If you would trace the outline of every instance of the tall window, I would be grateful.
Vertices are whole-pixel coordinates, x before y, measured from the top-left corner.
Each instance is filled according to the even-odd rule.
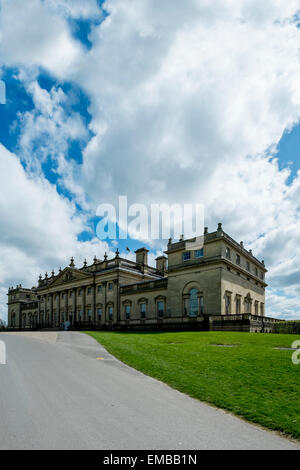
[[[146,318],[146,302],[145,304],[144,302],[140,304],[140,310],[141,318],[144,319]]]
[[[111,291],[113,290],[113,283],[109,283],[108,286],[108,290]]]
[[[108,316],[110,321],[114,320],[113,319],[113,308],[114,307],[110,306],[108,308]]]
[[[231,259],[231,252],[230,248],[226,247],[226,257],[227,259]]]
[[[102,288],[102,286],[100,285],[98,285],[97,289],[99,294],[100,292],[101,294]]]
[[[258,301],[255,301],[255,315],[258,315],[259,314],[258,309]]]
[[[102,316],[102,308],[98,308],[97,311],[98,317],[98,321],[101,322]]]
[[[165,311],[164,305],[164,301],[162,300],[163,301],[158,301],[157,304],[157,312],[159,318],[160,316],[160,318],[164,316],[164,309]]]
[[[240,255],[236,255],[236,264],[240,265],[240,261],[241,263],[240,259]]]
[[[192,316],[197,316],[199,311],[198,300],[198,291],[196,288],[192,288],[190,291],[189,300],[189,315]]]
[[[225,313],[226,315],[230,315],[231,313],[231,296],[228,294],[226,294],[225,299]]]
[[[246,264],[246,268],[249,272],[250,270],[250,264],[247,260]]]
[[[92,311],[93,310],[89,309],[87,311],[88,316],[88,320],[91,321],[92,315]]]
[[[245,298],[244,304],[245,308],[245,313],[247,314],[251,314],[251,303],[249,299],[250,298]]]
[[[241,299],[242,298],[238,297],[236,299],[236,314],[241,314]]]
[[[264,316],[264,305],[262,302],[260,305],[260,315],[263,316]]]
[[[81,323],[82,319],[82,312],[80,309],[78,312],[78,319]]]
[[[126,305],[125,308],[125,316],[126,320],[129,320],[130,318],[131,309],[130,305]]]

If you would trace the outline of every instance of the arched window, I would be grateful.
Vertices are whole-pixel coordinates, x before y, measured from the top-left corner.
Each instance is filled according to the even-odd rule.
[[[196,288],[192,288],[189,293],[189,315],[192,316],[197,316],[199,313],[199,306],[198,291]]]

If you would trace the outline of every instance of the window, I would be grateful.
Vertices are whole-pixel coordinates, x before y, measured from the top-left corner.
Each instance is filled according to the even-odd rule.
[[[114,307],[110,306],[108,308],[108,316],[110,321],[112,321],[113,317],[113,308]]]
[[[99,323],[100,322],[102,318],[102,308],[98,308],[97,310],[98,318]]]
[[[79,289],[78,292],[78,296],[81,296],[82,294],[82,289]]]
[[[70,290],[69,296],[72,297],[73,296],[73,292],[71,291]]]
[[[260,312],[261,316],[264,316],[264,305],[262,302],[260,305]]]
[[[250,264],[247,260],[246,264],[246,268],[249,272],[250,270]]]
[[[78,312],[78,320],[81,321],[82,321],[82,312],[80,309]]]
[[[160,316],[160,318],[164,316],[164,312],[165,308],[164,305],[164,301],[158,301],[157,304],[157,313],[159,318]]]
[[[130,305],[126,305],[125,308],[125,316],[126,320],[129,320],[130,318],[131,309]]]
[[[183,261],[187,261],[191,259],[191,254],[188,250],[188,252],[183,253]]]
[[[255,268],[255,275],[258,276],[258,270],[259,269]]]
[[[113,283],[109,283],[108,286],[108,290],[111,291],[113,290]]]
[[[264,277],[264,274],[261,270],[260,275],[260,277],[263,281]]]
[[[225,297],[225,313],[226,315],[230,315],[231,313],[231,296],[230,294],[226,294]]]
[[[242,298],[238,297],[236,299],[236,314],[241,314],[241,299]]]
[[[231,259],[231,252],[230,248],[226,247],[226,257],[227,259]]]
[[[204,256],[204,248],[203,248],[199,250],[196,250],[195,253],[195,258],[200,258]]]
[[[251,314],[251,302],[249,297],[246,297],[244,301],[245,314]]]
[[[98,285],[97,289],[98,293],[101,293],[102,289],[102,286],[100,285]]]
[[[91,321],[92,314],[92,310],[91,309],[87,309],[87,312],[89,321]]]
[[[140,304],[140,308],[141,318],[144,319],[145,319],[146,315],[146,303],[142,303]]]
[[[255,315],[258,315],[258,301],[255,301]]]
[[[64,299],[65,295],[66,294],[62,293],[62,299]]]
[[[90,295],[92,291],[92,288],[90,287],[88,287],[87,292],[88,295]]]
[[[240,255],[236,255],[236,264],[240,265]]]
[[[192,316],[197,316],[198,314],[198,291],[196,288],[192,288],[190,291],[189,296],[189,315]]]

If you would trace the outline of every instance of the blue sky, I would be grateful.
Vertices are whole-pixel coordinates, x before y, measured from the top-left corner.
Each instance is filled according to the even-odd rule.
[[[40,273],[65,265],[72,255],[81,264],[85,258],[102,257],[106,251],[112,257],[117,246],[126,257],[145,241],[131,239],[106,243],[97,238],[95,229],[99,220],[95,212],[100,203],[116,204],[120,195],[127,195],[129,203],[205,204],[205,223],[212,232],[221,220],[226,232],[252,249],[258,258],[265,259],[269,269],[268,314],[290,318],[299,317],[300,199],[300,100],[299,96],[300,64],[298,52],[300,45],[300,31],[297,18],[300,2],[279,0],[268,5],[252,0],[230,3],[221,1],[219,9],[191,0],[187,6],[180,2],[149,0],[141,1],[108,0],[104,3],[97,0],[27,0],[0,0],[0,73],[7,86],[7,104],[0,106],[0,161],[2,174],[0,208],[3,229],[0,238],[2,261],[0,265],[0,316],[5,314],[5,293],[8,285],[21,282],[32,286]],[[150,248],[151,262],[161,252],[163,244],[145,244]],[[13,32],[9,26],[16,15],[24,19],[15,23]],[[27,267],[22,279],[20,264]]]

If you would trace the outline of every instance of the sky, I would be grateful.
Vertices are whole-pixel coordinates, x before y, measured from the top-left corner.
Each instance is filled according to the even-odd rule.
[[[205,225],[213,232],[221,221],[227,233],[253,251],[257,258],[264,259],[268,269],[266,303],[266,315],[287,319],[300,318],[300,27],[300,0],[188,0],[106,0],[0,0],[0,77],[6,84],[6,104],[0,106],[0,317],[6,319],[6,295],[8,287],[20,284],[31,287],[37,284],[38,275],[67,265],[73,255],[77,267],[81,267],[85,258],[91,263],[94,256],[113,255],[118,246],[124,256],[132,257],[134,249],[144,245],[144,240],[104,242],[97,238],[97,207],[102,203],[116,204],[119,195],[127,195],[129,203],[203,204],[205,208]],[[163,245],[149,242],[151,260],[162,253]]]

